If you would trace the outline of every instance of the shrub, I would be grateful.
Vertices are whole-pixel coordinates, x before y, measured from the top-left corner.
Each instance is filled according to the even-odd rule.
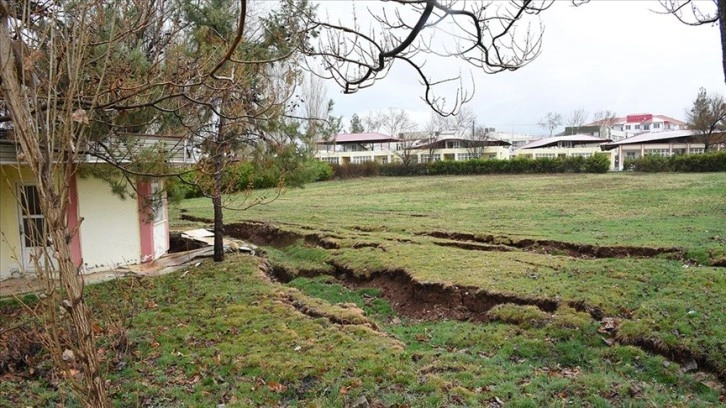
[[[411,164],[407,166],[400,164],[394,163],[389,164],[385,164],[380,167],[380,176],[418,176],[427,175],[429,170],[429,165],[424,163]]]
[[[331,165],[333,172],[333,178],[338,179],[343,179],[363,177],[374,177],[379,175],[381,166],[378,162],[373,161],[371,162],[367,162],[355,164],[346,164],[342,165],[336,164]]]
[[[642,172],[707,172],[726,171],[726,151],[719,151],[701,154],[685,155],[677,155],[666,157],[651,155],[633,159],[626,160],[624,163],[626,170],[630,170]]]

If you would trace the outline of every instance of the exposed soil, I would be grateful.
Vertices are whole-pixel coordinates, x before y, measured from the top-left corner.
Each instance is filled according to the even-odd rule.
[[[661,248],[626,246],[599,246],[587,244],[580,244],[561,241],[525,239],[517,240],[504,236],[484,235],[479,235],[464,233],[454,233],[439,231],[434,231],[423,235],[467,243],[473,242],[477,243],[510,247],[540,253],[553,253],[562,252],[572,257],[585,258],[617,258],[640,257],[652,257],[660,255],[667,255],[679,258],[685,257],[685,249],[674,247],[665,247]],[[469,246],[465,244],[450,243],[449,246],[457,246],[465,249],[486,250],[479,246]]]
[[[484,322],[490,320],[486,312],[500,304],[532,305],[547,313],[555,312],[561,304],[561,300],[548,298],[529,298],[516,295],[490,292],[482,288],[417,281],[404,270],[384,270],[365,274],[356,272],[341,264],[331,262],[332,270],[301,270],[293,273],[278,265],[268,268],[266,273],[285,284],[296,277],[313,277],[325,274],[334,276],[343,284],[351,289],[366,288],[377,288],[400,315],[419,320],[433,320],[450,319],[463,321]],[[599,246],[558,241],[525,239],[517,240],[501,236],[440,232],[431,232],[423,235],[450,240],[433,242],[437,245],[457,247],[468,250],[491,251],[507,251],[522,250],[543,253],[554,253],[563,252],[570,256],[582,258],[614,258],[667,256],[685,258],[685,249],[672,247],[658,248],[622,246]],[[233,237],[250,241],[258,245],[284,247],[302,239],[309,245],[330,249],[340,248],[339,243],[315,234],[300,234],[283,230],[265,223],[249,221],[225,226],[226,232]],[[610,334],[615,341],[636,346],[648,352],[660,355],[682,364],[696,364],[699,369],[716,374],[721,382],[726,383],[726,368],[712,361],[706,354],[693,351],[681,346],[670,346],[652,339],[621,337],[615,330]],[[602,321],[606,316],[602,309],[582,301],[572,301],[564,303],[576,310],[587,313],[596,321]],[[355,243],[354,248],[376,247],[385,250],[379,243]]]
[[[433,241],[435,245],[447,247],[456,247],[461,249],[470,250],[493,252],[510,252],[515,250],[510,247],[502,245],[496,245],[482,244],[467,242],[436,241]]]
[[[501,304],[532,305],[547,313],[554,313],[562,303],[556,299],[523,297],[511,294],[494,293],[475,287],[449,285],[438,283],[417,281],[404,270],[392,270],[378,271],[365,275],[359,274],[343,265],[332,262],[333,272],[308,270],[297,276],[277,265],[267,270],[273,278],[285,283],[297,277],[313,277],[323,275],[332,275],[345,286],[353,290],[364,288],[375,288],[380,290],[383,296],[400,315],[417,320],[433,321],[445,319],[475,322],[486,322],[491,320],[487,314],[490,309]],[[617,342],[638,347],[647,352],[659,355],[681,364],[693,364],[700,370],[715,374],[726,385],[726,367],[722,367],[703,353],[693,351],[683,346],[670,346],[658,340],[640,337],[632,338],[620,336],[616,328],[608,334]],[[579,311],[588,313],[596,322],[605,319],[604,311],[598,307],[589,305],[583,301],[570,301],[565,304]]]

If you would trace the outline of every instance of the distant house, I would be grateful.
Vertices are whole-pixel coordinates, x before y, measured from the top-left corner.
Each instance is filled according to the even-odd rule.
[[[601,126],[608,130],[609,135],[606,135],[604,131],[599,132],[601,136],[606,136],[614,140],[618,140],[626,138],[646,132],[658,132],[674,130],[683,130],[687,129],[687,123],[671,117],[664,115],[645,113],[632,114],[622,117],[617,117],[606,121],[600,120],[585,125],[582,127]],[[589,131],[582,133],[590,133]]]
[[[418,158],[418,162],[423,163],[443,160],[462,161],[474,159],[497,159],[504,160],[509,158],[509,147],[511,143],[487,136],[477,137],[471,137],[452,131],[446,131],[432,137],[421,139],[415,146],[415,151]]]
[[[399,139],[381,133],[373,132],[366,133],[342,134],[337,135],[331,140],[318,142],[319,147],[316,156],[319,160],[334,164],[354,164],[375,161],[382,164],[393,162],[398,145]]]
[[[539,139],[534,141],[515,150],[515,156],[537,159],[542,158],[577,157],[588,157],[602,152],[600,146],[604,143],[610,142],[611,140],[593,136],[577,134],[579,135],[559,136]],[[611,162],[611,169],[615,167],[614,155],[610,152],[608,152]]]
[[[66,219],[69,232],[78,227],[78,233],[70,241],[73,262],[87,271],[112,268],[120,265],[147,262],[157,259],[169,249],[167,200],[157,193],[163,191],[163,180],[138,181],[135,187],[138,197],[123,199],[113,193],[106,182],[93,177],[82,177],[77,172],[71,179],[68,186],[69,204]],[[43,215],[40,210],[38,194],[29,168],[18,157],[18,147],[7,130],[1,130],[0,138],[0,280],[22,273],[35,273],[33,258],[38,259],[48,245]],[[168,160],[181,165],[192,163],[195,159],[193,150],[186,141],[177,137],[167,137],[148,135],[136,135],[114,145],[116,150],[122,146],[127,151],[133,147],[154,146],[165,149],[170,153]],[[83,157],[79,166],[93,166],[100,162],[89,154]],[[154,206],[147,205],[152,197],[160,197]],[[89,152],[98,146],[90,146]]]
[[[673,130],[661,132],[644,133],[614,142],[606,143],[601,146],[602,150],[607,151],[616,151],[618,157],[624,159],[619,161],[618,169],[622,170],[624,166],[624,160],[630,159],[634,159],[648,155],[669,156],[679,154],[699,154],[704,153],[704,145],[702,136],[691,130]],[[716,150],[726,149],[726,132],[722,132],[712,137],[716,142],[713,149]]]
[[[319,160],[334,164],[344,165],[352,163],[377,162],[381,164],[401,162],[403,156],[410,156],[414,163],[426,163],[430,161],[447,160],[467,160],[475,158],[488,158],[507,159],[509,155],[509,149],[510,143],[492,138],[482,138],[474,140],[452,131],[431,135],[425,132],[408,133],[395,137],[375,132],[351,134],[340,134],[331,140],[318,142],[319,147],[316,156]]]

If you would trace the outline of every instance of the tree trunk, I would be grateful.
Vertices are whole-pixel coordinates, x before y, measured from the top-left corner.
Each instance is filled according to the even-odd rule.
[[[224,232],[224,227],[222,201],[223,185],[223,175],[225,146],[224,127],[225,121],[224,117],[220,117],[217,134],[215,140],[213,151],[213,170],[214,184],[212,198],[214,213],[214,224],[213,231],[214,235],[213,258],[214,262],[222,262],[224,259],[224,248],[223,244]]]
[[[212,199],[214,211],[214,226],[213,230],[214,234],[214,251],[213,260],[216,262],[222,262],[224,259],[224,249],[223,245],[224,231],[222,202],[221,194],[215,194]],[[215,178],[215,184],[217,184],[217,180]],[[217,176],[214,176],[221,178],[221,175]]]
[[[41,124],[36,123],[27,103],[30,96],[22,86],[15,70],[14,57],[8,25],[8,2],[0,0],[0,65],[1,89],[12,119],[15,135],[36,183],[41,209],[47,223],[54,253],[58,266],[58,277],[67,297],[60,305],[70,314],[74,333],[71,337],[83,370],[84,383],[79,391],[85,405],[96,407],[108,407],[109,403],[96,352],[95,341],[92,330],[92,317],[91,312],[83,297],[83,281],[71,258],[70,242],[71,238],[66,226],[67,190],[70,178],[75,176],[72,170],[74,155],[64,158],[70,163],[54,166],[53,157],[46,154],[41,145]],[[61,135],[72,141],[73,134],[68,130]],[[49,279],[53,275],[47,272],[43,275]],[[51,317],[51,324],[59,323]],[[59,146],[69,145],[60,141]]]

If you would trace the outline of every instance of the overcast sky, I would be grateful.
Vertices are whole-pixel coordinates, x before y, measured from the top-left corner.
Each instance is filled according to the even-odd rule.
[[[478,115],[478,122],[501,131],[537,134],[546,134],[536,124],[548,111],[558,112],[565,116],[574,109],[583,108],[590,113],[600,110],[610,109],[621,115],[632,113],[654,113],[684,119],[684,111],[690,106],[700,86],[726,96],[726,89],[721,65],[720,38],[717,26],[690,27],[682,24],[671,16],[657,14],[651,11],[660,7],[656,0],[595,0],[579,7],[573,7],[570,1],[561,0],[540,16],[545,29],[542,52],[538,59],[520,70],[488,75],[473,70],[476,89],[473,99],[468,105]],[[345,95],[331,82],[328,86],[328,94],[335,102],[335,114],[344,116],[347,121],[354,112],[362,116],[369,112],[390,107],[406,109],[421,125],[430,117],[430,108],[420,100],[423,90],[409,68],[399,65],[390,72],[387,78],[353,95]],[[351,0],[332,1],[324,0],[322,6],[332,10],[334,14],[349,7]],[[462,63],[463,73],[469,72],[469,67]],[[705,6],[712,6],[709,1],[704,1]]]

